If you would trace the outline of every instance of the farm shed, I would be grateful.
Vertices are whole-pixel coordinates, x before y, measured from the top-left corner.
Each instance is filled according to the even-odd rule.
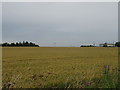
[[[110,47],[115,47],[115,44],[113,43],[105,43],[103,44],[99,44],[100,47],[105,47],[103,46]]]

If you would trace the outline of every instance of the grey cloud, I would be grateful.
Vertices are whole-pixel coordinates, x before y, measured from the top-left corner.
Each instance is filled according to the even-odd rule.
[[[8,42],[17,41],[22,41],[24,40],[33,41],[43,46],[49,46],[53,45],[54,42],[57,42],[58,45],[63,46],[77,46],[84,43],[91,43],[95,42],[96,43],[117,41],[118,34],[117,25],[117,19],[118,21],[117,14],[118,16],[117,9],[117,3],[83,3],[79,2],[81,3],[3,3],[3,41],[10,41]]]

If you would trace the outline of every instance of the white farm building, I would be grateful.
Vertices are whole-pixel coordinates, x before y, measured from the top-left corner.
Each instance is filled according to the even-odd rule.
[[[100,47],[106,46],[109,47],[115,47],[115,44],[113,43],[106,43],[102,44],[99,44]]]

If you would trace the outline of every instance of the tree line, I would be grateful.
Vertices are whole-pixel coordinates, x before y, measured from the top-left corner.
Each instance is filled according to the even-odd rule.
[[[116,42],[115,45],[116,47],[120,47],[120,42]]]
[[[90,45],[81,45],[81,47],[94,47],[96,46]]]
[[[39,45],[37,45],[34,43],[26,41],[22,41],[24,42],[19,42],[13,43],[15,42],[11,43],[8,43],[6,42],[2,44],[0,44],[0,46],[4,46],[2,47],[6,46],[10,46],[23,47],[39,47]],[[94,45],[81,45],[81,47],[94,47]],[[115,47],[120,47],[120,42],[116,42],[115,45]],[[107,43],[104,43],[103,47],[107,47]]]
[[[14,43],[14,42],[12,43],[8,43],[6,42],[0,45],[4,47],[5,46],[11,46],[24,47],[39,47],[39,45],[37,45],[34,43],[26,41],[22,41],[24,42],[18,42]]]
[[[120,47],[120,42],[116,42],[114,46],[116,47]],[[104,43],[103,47],[108,47],[107,44],[108,43]]]
[[[120,47],[120,42],[116,42],[113,46],[114,47]],[[93,45],[82,45],[79,47],[96,47]],[[101,46],[104,47],[109,47],[108,44],[109,43],[105,43]]]

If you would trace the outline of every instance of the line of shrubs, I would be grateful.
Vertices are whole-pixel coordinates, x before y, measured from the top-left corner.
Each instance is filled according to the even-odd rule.
[[[96,46],[90,45],[81,45],[81,47],[94,47]]]
[[[120,47],[120,42],[116,42],[113,46],[110,47]],[[95,45],[82,45],[79,47],[95,47]],[[104,47],[109,47],[108,44],[109,43],[105,43],[101,46]]]
[[[11,43],[4,42],[6,43],[1,44],[0,46],[4,46],[2,47],[6,46],[9,46],[14,47],[12,46],[23,47],[39,47],[39,45],[37,45],[34,43],[26,41],[21,42]]]
[[[116,47],[120,47],[120,42],[116,42],[115,45]]]

